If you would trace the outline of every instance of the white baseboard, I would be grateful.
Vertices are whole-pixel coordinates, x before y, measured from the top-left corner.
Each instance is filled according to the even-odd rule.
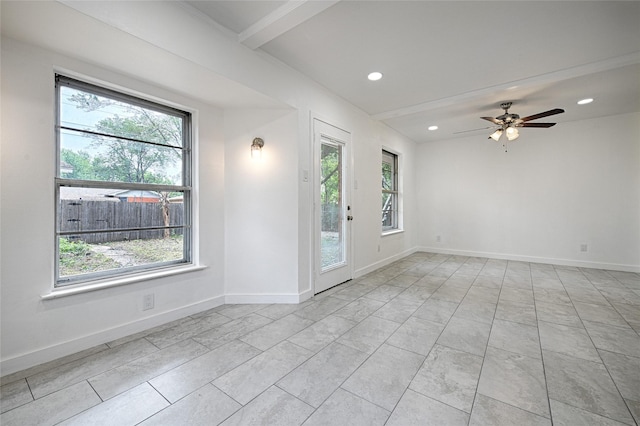
[[[0,373],[3,377],[10,374],[81,351],[136,333],[200,312],[222,305],[225,301],[223,295],[209,299],[139,320],[125,324],[96,333],[54,345],[0,361]]]
[[[81,351],[154,327],[209,309],[225,304],[249,304],[258,303],[271,304],[275,303],[286,304],[295,304],[303,302],[313,296],[313,289],[307,289],[301,293],[283,294],[229,294],[212,298],[136,321],[82,337],[0,361],[0,374],[4,376],[59,358]],[[640,273],[640,266],[576,260],[516,255],[510,254],[437,248],[420,246],[405,251],[354,271],[354,279],[394,262],[418,251],[447,254],[549,264]]]
[[[306,291],[300,294],[295,293],[275,294],[227,294],[224,299],[226,304],[297,304],[309,298],[310,296],[305,295]]]
[[[563,266],[567,266],[588,268],[640,273],[640,265],[630,265],[579,260],[541,257],[498,253],[469,251],[465,250],[447,249],[432,247],[418,247],[415,251],[457,255],[475,257],[481,257],[495,259],[510,260],[537,263],[551,264]]]
[[[380,260],[363,268],[354,271],[354,278],[357,278],[375,270],[388,265],[420,250],[416,247],[402,252],[393,256]]]
[[[314,293],[312,288],[310,288],[300,293],[299,298],[299,303],[301,303],[309,299],[314,296]]]

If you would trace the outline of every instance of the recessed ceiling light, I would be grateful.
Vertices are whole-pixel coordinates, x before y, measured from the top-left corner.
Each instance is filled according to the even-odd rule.
[[[577,102],[578,105],[585,105],[590,103],[593,102],[594,99],[590,98],[585,98],[587,99],[583,99]]]
[[[430,126],[428,128],[429,131],[433,131],[438,129],[438,126],[434,125]]]
[[[382,73],[378,72],[372,72],[368,75],[368,79],[371,81],[376,81],[381,79],[382,77]]]

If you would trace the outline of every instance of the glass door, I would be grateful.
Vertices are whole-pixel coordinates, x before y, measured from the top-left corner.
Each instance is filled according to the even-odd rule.
[[[350,250],[350,222],[352,218],[350,207],[348,203],[349,188],[348,151],[349,133],[318,120],[314,120],[314,138],[316,178],[315,205],[316,229],[316,271],[315,290],[316,294],[343,282],[351,279]]]

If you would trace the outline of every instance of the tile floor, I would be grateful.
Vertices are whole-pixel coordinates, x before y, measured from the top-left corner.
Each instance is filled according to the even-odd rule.
[[[0,423],[4,425],[197,425],[429,425],[632,425],[640,423],[640,274],[424,253],[416,253],[370,274],[334,288],[298,305],[226,305],[3,378]]]

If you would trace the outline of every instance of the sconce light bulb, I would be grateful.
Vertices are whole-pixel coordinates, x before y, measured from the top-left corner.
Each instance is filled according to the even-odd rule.
[[[257,159],[261,158],[261,149],[252,147],[251,152],[251,156],[253,159]]]
[[[254,138],[254,139],[251,145],[251,157],[255,159],[258,159],[262,157],[262,148],[264,145],[264,140],[260,138]]]

